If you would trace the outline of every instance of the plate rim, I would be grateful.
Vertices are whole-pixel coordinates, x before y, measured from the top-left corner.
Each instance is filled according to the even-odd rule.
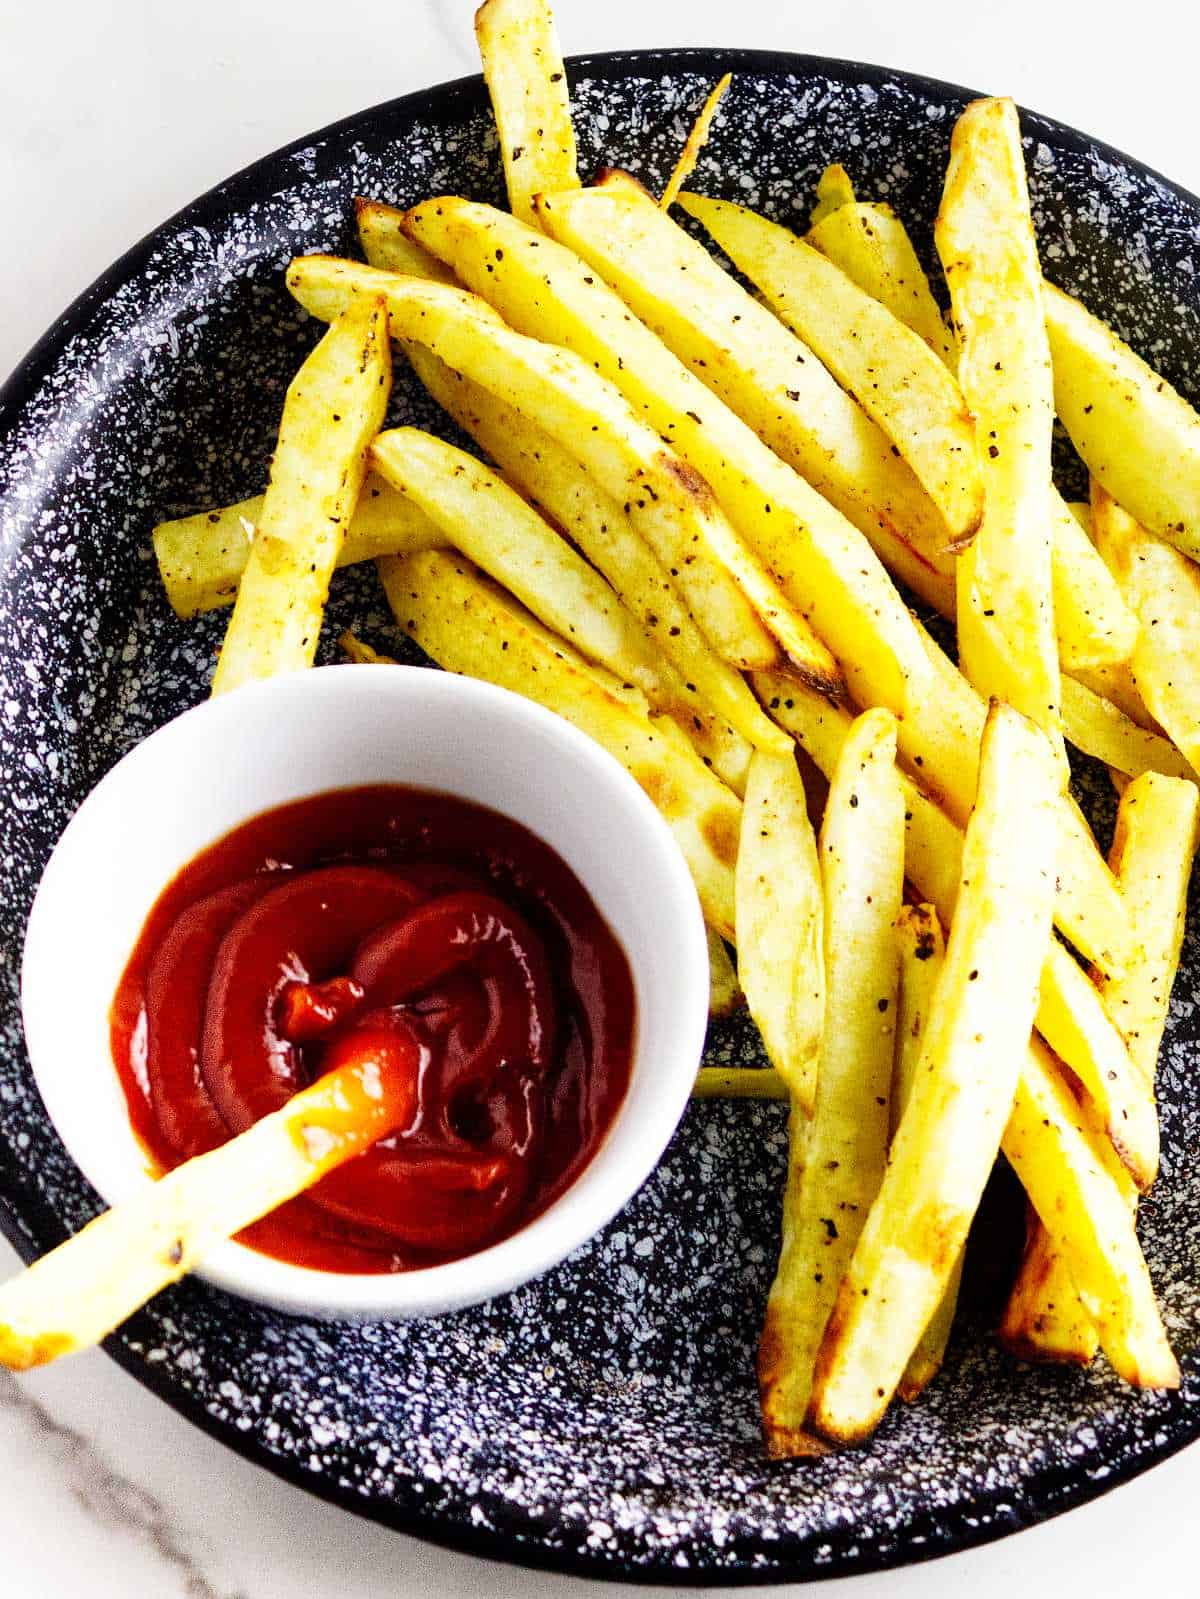
[[[833,1579],[925,1563],[992,1543],[1091,1502],[1200,1440],[1200,1406],[1169,1419],[1170,1438],[1112,1466],[1104,1477],[1053,1483],[1051,1505],[1008,1504],[1005,1516],[969,1526],[964,1509],[940,1512],[950,1532],[880,1554],[867,1550],[820,1565],[812,1561],[724,1567],[644,1565],[529,1541],[516,1534],[443,1517],[426,1521],[415,1508],[361,1495],[329,1478],[309,1474],[288,1455],[278,1455],[208,1412],[200,1401],[168,1384],[117,1332],[101,1346],[110,1359],[178,1415],[245,1460],[328,1503],[408,1536],[465,1554],[531,1569],[649,1586],[738,1587]],[[201,193],[144,234],[99,274],[50,324],[0,386],[0,436],[6,434],[74,336],[117,289],[141,273],[163,235],[220,215],[264,169],[385,116],[443,114],[462,101],[486,102],[483,75],[477,72],[408,92],[351,113],[263,154]],[[566,57],[569,78],[623,79],[685,70],[708,76],[727,71],[764,76],[818,77],[874,87],[896,85],[939,101],[969,101],[978,91],[921,73],[839,57],[747,47],[682,46],[597,52]],[[0,1231],[26,1263],[42,1253],[31,1242],[30,1216],[41,1235],[64,1239],[68,1231],[33,1186],[5,1164],[0,1165]],[[1059,147],[1127,167],[1173,195],[1200,218],[1200,196],[1121,149],[1047,115],[1019,105],[1024,132],[1035,122]],[[20,542],[0,562],[0,577],[20,549]]]

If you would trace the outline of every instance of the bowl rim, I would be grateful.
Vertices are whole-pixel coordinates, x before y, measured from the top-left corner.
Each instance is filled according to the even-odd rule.
[[[225,1446],[283,1479],[341,1508],[444,1547],[529,1568],[650,1585],[733,1587],[830,1579],[917,1564],[992,1542],[1091,1501],[1200,1440],[1200,1406],[1176,1410],[1141,1452],[1118,1459],[1102,1479],[1058,1469],[1038,1479],[1043,1495],[1036,1506],[1024,1500],[988,1522],[966,1510],[944,1507],[921,1541],[881,1555],[862,1546],[826,1565],[795,1558],[761,1566],[648,1566],[533,1542],[527,1537],[361,1496],[326,1477],[307,1473],[287,1455],[276,1454],[215,1416],[125,1341],[115,1336],[103,1346],[112,1359],[150,1391]],[[364,128],[381,115],[444,114],[459,105],[486,105],[482,74],[472,73],[420,88],[348,114],[265,153],[183,206],[135,242],[66,307],[0,387],[0,434],[13,423],[70,341],[115,290],[142,272],[160,238],[173,230],[218,217],[268,166],[290,159],[308,147]],[[849,58],[748,47],[667,46],[567,55],[568,77],[605,81],[688,70],[711,80],[727,71],[765,76],[816,77],[877,88],[898,85],[942,102],[966,103],[981,92],[925,74]],[[0,1230],[26,1262],[43,1252],[42,1240],[66,1237],[62,1223],[31,1180],[8,1173],[0,1184]],[[1092,154],[1153,181],[1200,218],[1200,196],[1144,162],[1047,114],[1019,105],[1023,128],[1033,124],[1057,147],[1079,154]],[[21,546],[0,553],[0,577]]]
[[[612,755],[562,717],[500,686],[452,673],[408,664],[337,665],[281,675],[196,704],[141,739],[91,788],[57,841],[35,894],[26,929],[21,974],[21,1013],[34,1080],[66,1152],[107,1202],[143,1177],[130,1168],[137,1138],[119,1152],[108,1146],[111,1123],[80,1115],[72,1103],[71,1064],[55,1047],[56,1030],[68,1013],[56,999],[61,984],[60,931],[76,893],[80,850],[95,855],[105,841],[94,833],[113,797],[136,788],[139,803],[152,807],[163,788],[176,792],[180,750],[201,738],[218,742],[231,761],[251,765],[262,718],[268,715],[303,739],[349,697],[403,728],[419,703],[452,724],[473,713],[495,728],[506,757],[536,751],[537,758],[521,762],[534,772],[551,744],[561,774],[573,766],[608,817],[619,816],[622,839],[640,854],[639,883],[654,872],[653,893],[631,896],[635,919],[665,920],[664,963],[653,980],[633,969],[637,1005],[629,1087],[614,1119],[588,1163],[555,1202],[508,1236],[458,1259],[404,1273],[335,1273],[278,1260],[232,1240],[219,1244],[193,1274],[232,1294],[284,1313],[333,1320],[392,1320],[444,1314],[474,1306],[520,1287],[583,1247],[632,1197],[652,1173],[685,1110],[703,1047],[708,1010],[709,975],[703,917],[690,873],[669,826],[631,775]],[[442,782],[421,782],[420,733],[415,743],[395,742],[397,767],[410,760],[416,770],[400,784],[436,795],[457,793]],[[232,818],[211,842],[265,811],[236,795],[225,808]],[[362,786],[346,770],[297,799]],[[587,866],[550,845],[591,895]],[[672,1050],[655,1049],[644,1017],[670,1032]],[[493,745],[466,769],[496,768]],[[190,858],[181,858],[154,892],[154,901]]]

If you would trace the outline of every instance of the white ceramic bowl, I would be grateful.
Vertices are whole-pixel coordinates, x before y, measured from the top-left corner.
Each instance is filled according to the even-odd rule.
[[[150,1180],[146,1156],[133,1135],[109,1049],[108,1012],[120,975],[153,902],[180,867],[235,826],[274,806],[331,789],[391,781],[458,795],[513,817],[554,848],[583,881],[629,957],[638,1019],[630,1087],[612,1128],[587,1168],[553,1206],[513,1236],[461,1261],[396,1275],[347,1275],[302,1268],[262,1256],[232,1241],[214,1251],[199,1274],[224,1289],[289,1312],[328,1318],[399,1318],[440,1313],[505,1292],[550,1267],[591,1237],[628,1200],[651,1172],[683,1112],[701,1053],[707,1014],[708,968],[702,916],[685,863],[665,823],[631,777],[603,750],[563,720],[507,691],[442,672],[388,665],[326,668],[271,680],[204,703],[157,731],[123,759],[83,802],[51,856],[30,916],[21,978],[25,1032],[36,1081],[54,1125],[79,1166],[108,1203],[116,1203]]]

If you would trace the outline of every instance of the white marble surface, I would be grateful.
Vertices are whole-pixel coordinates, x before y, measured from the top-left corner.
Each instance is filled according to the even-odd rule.
[[[198,6],[156,4],[156,0],[0,0],[0,207],[6,248],[0,258],[0,375],[9,369],[77,292],[133,241],[211,184],[289,139],[379,100],[476,69],[468,0],[279,0],[205,0]],[[18,1599],[48,1595],[169,1599],[355,1599],[390,1588],[425,1595],[551,1596],[579,1586],[568,1579],[518,1572],[420,1545],[325,1505],[251,1467],[176,1417],[98,1353],[18,1381],[0,1376],[0,1593]],[[1195,134],[1196,9],[1177,0],[1141,0],[1135,11],[1101,0],[1085,5],[1039,0],[863,0],[801,7],[782,0],[557,0],[568,51],[692,43],[779,47],[887,63],[1005,93],[1095,133],[1200,191],[1200,147]],[[827,1587],[834,1594],[993,1598],[1071,1590],[1099,1597],[1138,1588],[1170,1595],[1193,1592],[1200,1453],[1195,1448],[1100,1502],[1019,1537],[929,1567]],[[0,1243],[0,1272],[15,1261]]]

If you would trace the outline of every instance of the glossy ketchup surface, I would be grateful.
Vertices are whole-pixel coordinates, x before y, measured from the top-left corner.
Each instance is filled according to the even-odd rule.
[[[587,1165],[612,1123],[629,1084],[635,1024],[632,979],[624,953],[578,879],[552,849],[512,819],[451,796],[387,785],[327,793],[265,813],[230,833],[186,865],[155,903],[120,982],[111,1011],[111,1044],[135,1132],[158,1167],[164,1170],[226,1142],[334,1066],[357,1059],[420,1061],[411,1121],[244,1232],[242,1242],[280,1259],[339,1272],[394,1272],[459,1258],[509,1235],[553,1202]]]

